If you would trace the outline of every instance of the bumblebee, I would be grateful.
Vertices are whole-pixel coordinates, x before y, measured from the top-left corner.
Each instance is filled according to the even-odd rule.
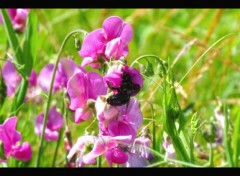
[[[116,94],[111,96],[108,98],[107,99],[107,103],[114,106],[120,106],[125,104],[129,102],[131,95],[134,95],[139,92],[140,88],[141,87],[137,84],[134,84],[131,79],[131,76],[129,74],[125,73],[123,73],[122,78],[122,83],[120,87],[118,88],[111,86],[109,82],[107,82],[108,86],[111,90],[116,90],[117,92]]]

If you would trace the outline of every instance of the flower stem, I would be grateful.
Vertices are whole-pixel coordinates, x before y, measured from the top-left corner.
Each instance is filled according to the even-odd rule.
[[[65,38],[61,46],[59,53],[58,52],[56,63],[55,63],[52,77],[51,81],[50,88],[48,95],[47,104],[44,115],[43,125],[41,137],[40,142],[39,151],[37,156],[36,167],[39,167],[40,165],[40,160],[42,155],[43,149],[43,142],[44,136],[48,114],[51,102],[52,94],[53,85],[56,73],[56,72],[60,58],[61,53],[68,39],[74,34],[79,32],[80,33],[86,34],[87,32],[83,30],[75,30],[71,32],[65,37]]]
[[[100,168],[101,168],[101,164],[102,160],[100,155],[97,159],[97,167]]]

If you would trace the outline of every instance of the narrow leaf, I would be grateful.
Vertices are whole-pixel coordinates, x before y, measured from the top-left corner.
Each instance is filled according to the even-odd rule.
[[[25,35],[23,49],[24,56],[25,60],[26,74],[29,76],[33,67],[34,60],[36,56],[36,52],[37,30],[37,17],[31,10],[28,17],[26,28],[25,31]]]
[[[21,49],[15,32],[13,28],[12,23],[8,14],[6,10],[7,9],[1,9],[2,16],[4,23],[4,27],[6,31],[9,43],[10,43],[10,47],[11,47],[14,53],[14,57],[19,65],[24,65],[24,59],[23,54]],[[23,76],[26,76],[21,72],[19,73]]]

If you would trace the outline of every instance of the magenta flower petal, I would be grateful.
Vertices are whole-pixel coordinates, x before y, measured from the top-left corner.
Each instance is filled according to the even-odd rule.
[[[85,79],[85,74],[81,72],[80,72],[73,75],[68,82],[67,87],[67,91],[71,99],[69,108],[72,110],[75,110],[85,105],[87,100],[87,89],[89,88],[85,86],[87,86],[86,77]]]
[[[117,107],[109,105],[110,104],[107,104],[106,100],[104,101],[102,101],[106,98],[104,97],[99,96],[96,101],[95,103],[95,107],[97,115],[98,120],[100,121],[109,120],[115,117],[116,115],[117,117],[118,111]]]
[[[136,131],[141,127],[143,120],[142,112],[141,112],[139,103],[137,99],[135,98],[130,98],[130,100],[128,104],[127,109],[123,106],[120,106],[119,109],[120,110],[122,114],[124,114],[122,118],[123,118],[124,121],[126,121],[131,124],[134,130]]]
[[[108,136],[99,136],[97,140],[97,141],[94,142],[94,146],[91,152],[90,152],[83,156],[83,162],[86,164],[92,164],[96,161],[95,158],[103,154],[110,149],[116,148],[118,145],[123,143],[124,141],[129,140],[131,136],[118,136],[114,137]],[[119,156],[120,156],[119,152],[115,154],[119,154]]]
[[[25,142],[19,146],[15,147],[12,152],[12,156],[17,159],[24,161],[27,161],[31,159],[32,157],[32,152],[30,144],[27,142]]]
[[[76,109],[74,117],[75,117],[75,123],[79,123],[83,121],[84,120],[89,120],[93,115],[92,110],[90,109],[86,109],[86,110],[82,108],[77,108],[79,109]]]
[[[59,132],[57,131],[53,131],[47,128],[45,130],[44,139],[47,141],[57,141],[59,137]]]
[[[17,142],[21,140],[22,138],[21,134],[17,131],[16,132],[17,117],[13,116],[15,117],[8,118],[1,126],[0,124],[0,141],[1,139],[4,145],[4,148],[6,157],[9,157],[11,154],[12,150],[12,146],[14,146],[18,143]]]
[[[112,163],[121,164],[123,164],[127,162],[128,160],[128,155],[124,152],[118,148],[113,148],[108,150],[104,153],[104,157],[105,156],[107,160],[109,165],[112,166]]]
[[[63,124],[63,119],[60,113],[57,112],[55,107],[54,107],[49,110],[49,114],[47,122],[44,136],[45,140],[50,141],[54,141],[58,139],[59,133],[58,131],[62,128]],[[39,114],[38,116],[37,114],[35,125],[35,133],[39,136],[41,136],[42,132],[43,123],[44,115],[45,114]]]
[[[97,137],[95,136],[86,135],[84,136],[79,137],[76,144],[74,144],[74,145],[69,152],[68,156],[66,157],[69,159],[71,159],[76,152],[78,151],[82,152],[86,144],[90,144],[88,143],[94,144],[97,139]]]
[[[54,64],[49,64],[45,66],[41,71],[39,75],[38,82],[39,85],[44,91],[49,92],[51,82],[54,66]],[[55,81],[54,80],[53,88],[53,92],[55,92],[61,88],[61,82]],[[58,77],[58,73],[57,72],[55,77]],[[59,77],[61,77],[60,75]]]
[[[83,72],[78,72],[72,76],[68,82],[67,87],[67,91],[71,100],[69,108],[73,110],[75,110],[79,108],[85,108],[87,104],[88,99],[92,99],[96,100],[98,96],[99,95],[106,94],[107,91],[107,87],[104,85],[103,80],[103,79],[100,74],[93,72],[88,72],[87,74],[81,73]]]
[[[122,32],[120,37],[121,37],[122,42],[125,44],[129,43],[132,39],[133,35],[133,30],[130,24],[125,23],[123,26]]]
[[[10,9],[7,9],[11,20],[15,31],[20,32],[21,32],[25,29],[26,23],[27,18],[29,13],[29,9],[25,9],[17,8],[19,9],[12,8],[8,8]],[[0,16],[0,23],[3,23],[2,16]]]
[[[124,49],[125,45],[121,40],[121,38],[116,38],[107,43],[105,53],[106,58],[110,59],[111,58],[115,58],[117,59],[121,57],[122,56],[124,55],[122,54]]]
[[[86,164],[92,164],[96,162],[95,158],[99,156],[105,152],[105,146],[102,141],[103,140],[97,140],[94,146],[94,147],[91,152],[90,152],[84,156],[83,157],[83,162]]]
[[[118,66],[119,65],[113,65],[115,66],[111,66],[108,71],[106,75],[103,78],[106,85],[108,86],[107,81],[110,85],[111,86],[117,88],[119,88],[121,86],[122,82],[122,74],[123,74],[121,70],[123,68]]]
[[[107,86],[104,84],[103,79],[101,75],[95,72],[88,72],[87,74],[89,89],[88,88],[89,94],[88,92],[88,97],[93,99],[96,100],[99,95],[105,95],[107,92]]]
[[[29,78],[29,86],[33,87],[37,86],[37,75],[35,71],[36,70],[32,70]]]
[[[22,143],[24,144],[18,145],[17,145],[18,143],[22,138],[21,134],[17,131],[16,130],[17,117],[14,117],[16,116],[8,118],[1,126],[0,124],[0,140],[3,142],[5,155],[8,159],[11,155],[12,156],[17,159],[25,161],[30,160],[32,156],[32,153],[30,144],[27,142]]]
[[[62,82],[64,83],[62,83],[66,88],[67,84],[67,83],[71,76],[78,72],[81,72],[86,73],[85,69],[75,64],[73,60],[71,59],[61,59],[58,66],[58,72],[60,76],[61,74]]]
[[[134,139],[136,136],[136,132],[132,127],[131,125],[123,121],[118,121],[117,120],[110,122],[108,125],[108,131],[110,136],[126,136],[130,135],[132,138],[130,140],[126,140],[125,142],[126,144],[128,143],[132,143]]]
[[[7,88],[7,95],[9,96],[13,96],[21,80],[21,78],[17,71],[15,67],[10,61],[6,61],[3,66],[2,72],[3,78],[6,84]]]
[[[108,60],[111,58],[118,59],[122,56],[127,56],[128,52],[128,48],[127,44],[131,41],[133,35],[133,31],[131,26],[130,25],[130,24],[124,22],[120,17],[116,16],[112,16],[108,18],[103,22],[103,27],[99,29],[93,31],[88,34],[84,40],[82,46],[81,50],[79,51],[79,55],[84,58],[83,59],[82,66],[90,65],[91,67],[95,68],[99,68],[99,61],[98,59],[102,58],[106,60]]]
[[[120,17],[116,16],[112,16],[108,18],[103,22],[103,27],[107,40],[109,41],[115,38],[119,37],[122,31],[123,24],[123,20]]]
[[[97,29],[87,34],[86,38],[84,40],[80,52],[79,50],[79,54],[84,60],[84,58],[89,57],[93,59],[93,60],[97,60],[98,57],[102,55],[103,55],[105,47],[103,42],[101,40],[102,37],[100,31],[101,33],[101,29]]]
[[[52,107],[49,111],[49,115],[46,127],[52,130],[52,131],[56,131],[61,129],[63,125],[63,118],[61,114],[56,110],[56,107]]]

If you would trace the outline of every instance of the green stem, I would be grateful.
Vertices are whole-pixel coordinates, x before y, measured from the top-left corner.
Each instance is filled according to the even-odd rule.
[[[101,164],[102,160],[100,155],[97,159],[97,167],[100,168],[101,168]]]
[[[57,156],[58,150],[62,136],[63,130],[61,129],[59,133],[59,136],[56,146],[54,153],[54,155],[52,163],[52,167],[55,167],[56,160]]]
[[[190,162],[190,160],[186,150],[180,138],[176,135],[170,137],[172,137],[172,142],[177,155],[180,156],[181,159],[183,159],[183,161]]]
[[[210,144],[210,152],[209,163],[209,167],[213,167],[214,166],[213,157],[213,147],[211,141]]]
[[[56,166],[55,165],[57,156],[58,150],[62,136],[63,132],[63,129],[61,129],[59,133],[59,137],[57,142],[54,154],[52,163],[52,167]],[[62,96],[63,94],[62,99],[63,100],[62,103],[61,114],[65,115],[65,111],[66,107],[65,109],[64,95],[64,91],[62,91]],[[65,120],[65,117],[64,118]]]
[[[224,130],[223,128],[224,134],[223,136],[224,140],[224,144],[226,153],[226,157],[230,166],[233,167],[234,165],[232,157],[231,147],[230,144],[228,130],[229,123],[228,118],[228,114],[227,110],[228,111],[226,106],[224,106]]]
[[[15,99],[12,105],[10,114],[12,115],[10,116],[17,115],[20,109],[20,106],[23,104],[25,96],[27,92],[28,86],[28,80],[27,80],[23,78],[19,89],[18,88],[18,92],[15,96]]]
[[[143,55],[139,57],[132,62],[130,66],[131,67],[139,60],[144,58],[147,57],[155,58],[162,67],[164,75],[166,74],[166,71],[164,63],[165,65],[165,61],[158,57],[159,56],[153,55]]]
[[[191,135],[190,144],[190,157],[191,163],[195,164],[194,163],[195,161],[194,158],[194,141],[193,137],[194,139],[193,135]]]
[[[39,151],[37,157],[36,167],[39,167],[40,163],[40,159],[42,155],[43,149],[43,142],[45,130],[48,116],[48,114],[50,106],[52,94],[53,85],[56,73],[56,72],[60,58],[61,53],[67,41],[70,37],[72,35],[79,32],[84,34],[88,33],[86,31],[82,30],[77,30],[70,32],[65,38],[61,46],[59,53],[58,52],[56,63],[55,63],[52,77],[51,81],[50,88],[48,95],[47,104],[44,115],[43,125],[41,137],[40,142]]]

